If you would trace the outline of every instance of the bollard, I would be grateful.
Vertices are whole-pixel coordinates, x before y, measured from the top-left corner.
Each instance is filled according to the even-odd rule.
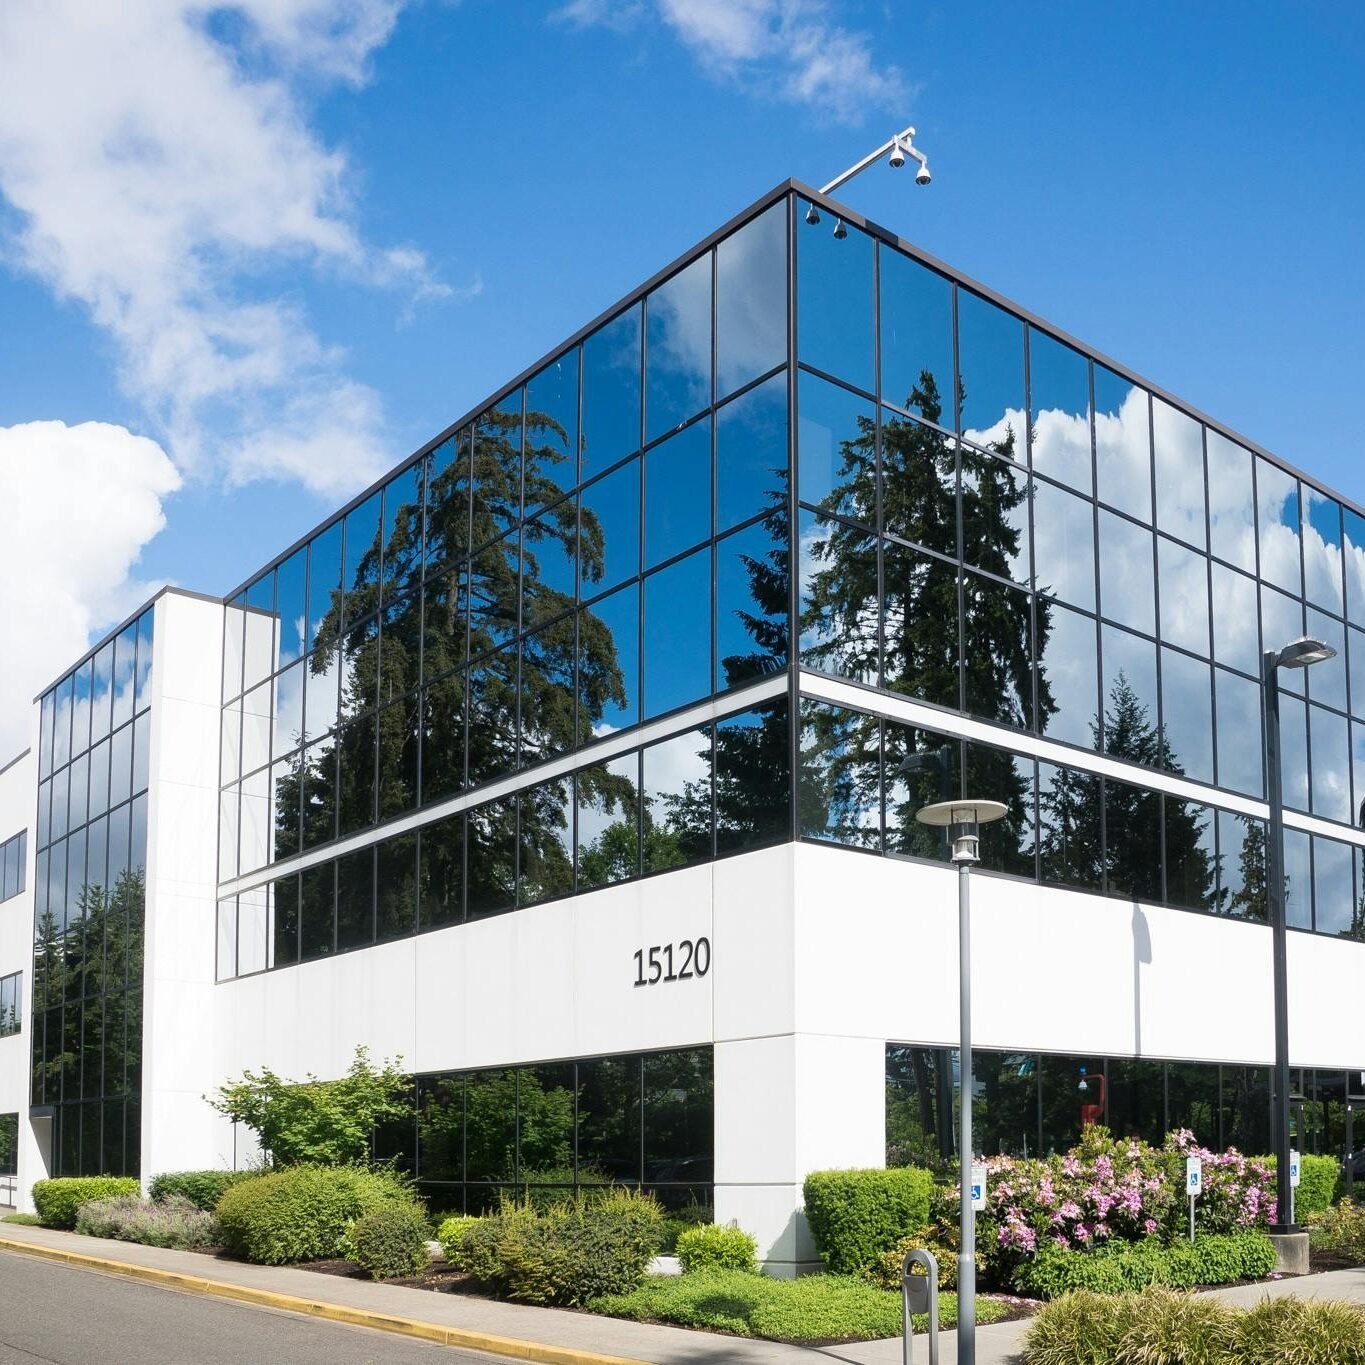
[[[932,1253],[926,1250],[916,1249],[907,1253],[902,1269],[903,1327],[903,1365],[913,1365],[913,1338],[912,1315],[927,1312],[929,1317],[929,1365],[939,1365],[938,1264]],[[912,1265],[922,1266],[927,1272],[923,1275],[911,1274]]]

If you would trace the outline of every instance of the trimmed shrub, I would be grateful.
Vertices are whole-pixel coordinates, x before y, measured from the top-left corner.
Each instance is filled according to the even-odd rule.
[[[718,1270],[758,1273],[756,1239],[736,1226],[725,1226],[710,1224],[688,1228],[677,1238],[677,1253],[683,1273],[688,1274]]]
[[[443,1220],[437,1230],[436,1239],[440,1244],[446,1260],[453,1265],[459,1266],[461,1248],[465,1234],[470,1227],[480,1221],[476,1216],[454,1215]]]
[[[1265,1277],[1275,1267],[1276,1255],[1267,1235],[1251,1232],[1200,1237],[1195,1243],[1177,1242],[1163,1248],[1155,1239],[1134,1243],[1112,1242],[1087,1253],[1048,1243],[1015,1270],[1014,1285],[1023,1294],[1050,1300],[1077,1289],[1104,1294],[1117,1294],[1154,1285],[1181,1288],[1225,1284]]]
[[[1142,1365],[1225,1365],[1233,1353],[1238,1313],[1220,1301],[1209,1296],[1184,1294],[1158,1288],[1142,1291],[1134,1314],[1119,1342],[1115,1359]]]
[[[955,1243],[951,1245],[932,1236],[933,1229],[926,1228],[917,1233],[902,1239],[895,1247],[884,1253],[876,1265],[865,1273],[867,1279],[881,1288],[899,1293],[901,1289],[902,1273],[906,1255],[913,1250],[929,1250],[938,1262],[938,1285],[941,1290],[956,1290],[958,1274],[957,1251]]]
[[[912,1167],[888,1169],[838,1170],[814,1172],[805,1177],[804,1190],[806,1217],[817,1246],[830,1273],[861,1275],[875,1268],[883,1254],[928,1223],[933,1185],[931,1173]]]
[[[216,1219],[187,1199],[173,1195],[159,1201],[144,1201],[137,1195],[122,1195],[83,1203],[77,1211],[75,1230],[82,1234],[165,1248],[189,1250],[212,1245],[218,1239]]]
[[[1079,1288],[1062,1296],[1047,1305],[1037,1314],[1025,1337],[1023,1359],[1027,1365],[1112,1365],[1118,1358],[1118,1347],[1137,1312],[1140,1297],[1136,1294],[1115,1296]]]
[[[430,1258],[427,1246],[427,1221],[421,1210],[412,1203],[390,1203],[374,1208],[357,1220],[346,1233],[345,1246],[347,1259],[361,1266],[375,1280],[420,1274],[428,1265]]]
[[[1350,1200],[1344,1200],[1310,1219],[1310,1238],[1313,1249],[1338,1255],[1358,1265],[1365,1264],[1365,1207]]]
[[[1341,1162],[1335,1157],[1300,1153],[1300,1183],[1294,1193],[1294,1211],[1296,1221],[1305,1221],[1332,1206],[1341,1178]],[[1256,1159],[1264,1164],[1270,1174],[1270,1194],[1274,1197],[1276,1185],[1277,1159],[1274,1154]]]
[[[542,1214],[526,1206],[505,1208],[498,1214],[477,1219],[463,1231],[455,1263],[477,1282],[502,1297],[534,1304],[577,1305],[597,1296],[626,1293],[638,1287],[659,1244],[661,1210],[654,1197],[620,1189],[608,1197],[580,1204],[555,1206]]]
[[[1293,1295],[1273,1300],[1266,1298],[1238,1319],[1233,1356],[1242,1365],[1365,1365],[1365,1313],[1355,1305],[1327,1300],[1304,1301]]]
[[[780,1280],[744,1272],[713,1272],[679,1276],[651,1276],[634,1292],[589,1301],[588,1310],[610,1316],[726,1332],[745,1337],[821,1343],[899,1337],[902,1330],[901,1295],[889,1294],[858,1278],[829,1275],[806,1275],[793,1280]],[[999,1301],[980,1297],[977,1302],[977,1320],[981,1325],[1002,1319],[1008,1311]],[[940,1297],[940,1323],[946,1329],[956,1326],[956,1299],[951,1294]],[[917,1332],[927,1329],[927,1314],[913,1319]],[[722,1348],[713,1353],[717,1359],[728,1357]]]
[[[683,1231],[690,1227],[711,1224],[714,1220],[714,1211],[711,1205],[691,1201],[686,1205],[666,1213],[661,1224],[660,1254],[675,1254],[677,1240]]]
[[[258,1264],[278,1264],[342,1256],[348,1227],[370,1211],[384,1205],[400,1204],[421,1210],[410,1188],[393,1172],[345,1166],[329,1167],[299,1164],[234,1184],[223,1194],[216,1211],[225,1245],[231,1252]]]
[[[123,1195],[140,1195],[140,1182],[134,1177],[66,1177],[36,1181],[31,1192],[35,1207],[44,1226],[69,1230],[74,1229],[78,1209],[82,1204]]]
[[[260,1173],[255,1171],[205,1170],[163,1173],[153,1178],[149,1188],[150,1199],[160,1201],[172,1196],[187,1199],[198,1208],[211,1213],[227,1189]]]

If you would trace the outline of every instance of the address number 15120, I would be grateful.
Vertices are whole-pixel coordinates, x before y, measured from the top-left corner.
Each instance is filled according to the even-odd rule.
[[[634,987],[642,987],[704,977],[709,971],[711,963],[711,946],[707,937],[701,937],[695,940],[684,939],[675,944],[658,945],[636,950],[633,955],[636,968]]]

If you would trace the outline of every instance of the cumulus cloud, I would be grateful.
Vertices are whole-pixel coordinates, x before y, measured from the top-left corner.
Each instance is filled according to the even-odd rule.
[[[905,81],[896,66],[875,61],[872,36],[834,21],[828,0],[651,0],[571,0],[556,12],[558,18],[581,27],[602,26],[624,33],[653,17],[685,44],[712,75],[721,80],[744,80],[797,104],[820,104],[839,118],[857,118],[868,105],[893,103],[906,97]]]
[[[0,428],[0,580],[6,587],[6,663],[0,671],[0,763],[27,743],[31,698],[86,649],[92,633],[121,619],[159,586],[136,579],[135,568],[142,549],[164,526],[163,500],[180,486],[180,475],[159,443],[118,426],[94,422],[71,426],[59,421],[41,421]]]
[[[283,268],[356,284],[401,290],[407,302],[450,294],[410,244],[372,245],[359,234],[348,192],[352,172],[343,153],[325,145],[307,121],[306,97],[329,85],[363,83],[368,59],[392,30],[402,0],[142,0],[129,6],[74,0],[11,0],[0,9],[0,191],[13,211],[3,249],[10,264],[43,280],[60,298],[78,301],[115,342],[121,384],[143,407],[176,464],[195,475],[227,473],[230,479],[296,479],[323,495],[348,492],[389,464],[378,397],[345,372],[345,356],[317,335],[301,307],[268,273]],[[316,432],[303,419],[318,412],[333,416]]]

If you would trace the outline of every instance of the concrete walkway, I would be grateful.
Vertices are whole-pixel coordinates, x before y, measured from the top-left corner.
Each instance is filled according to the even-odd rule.
[[[189,1252],[179,1252],[25,1226],[0,1224],[0,1250],[5,1242],[83,1255],[339,1307],[350,1311],[407,1319],[542,1347],[565,1355],[576,1352],[649,1365],[856,1365],[901,1365],[900,1339],[833,1347],[788,1346],[663,1326],[640,1324],[562,1310],[544,1309],[333,1276],[287,1267],[261,1267]],[[1250,1306],[1266,1295],[1335,1298],[1365,1303],[1365,1267],[1210,1292],[1228,1302]],[[977,1337],[977,1365],[1006,1365],[1017,1360],[1028,1322],[1020,1321],[979,1327]],[[956,1365],[955,1333],[942,1334],[942,1365]],[[926,1340],[916,1337],[916,1362],[928,1361]],[[511,1349],[507,1355],[528,1361],[549,1357]]]

